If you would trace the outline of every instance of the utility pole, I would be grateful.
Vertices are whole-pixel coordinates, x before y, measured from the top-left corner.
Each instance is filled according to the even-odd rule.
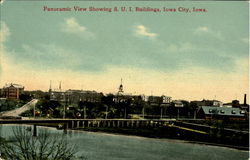
[[[144,106],[142,111],[143,113],[143,120],[144,118]]]
[[[163,116],[163,110],[161,106],[161,118],[160,116],[161,120]]]
[[[194,112],[194,119],[196,119],[196,109]]]
[[[35,103],[34,105],[33,114],[35,120]]]
[[[63,115],[63,119],[65,119],[66,106],[65,104],[64,106],[64,110]]]
[[[177,121],[179,118],[179,109],[178,107],[177,114]]]
[[[107,119],[108,113],[108,105],[106,105],[106,114],[105,119]]]
[[[84,106],[84,119],[86,119],[86,106]]]
[[[125,109],[124,119],[126,119],[126,106]]]
[[[63,119],[65,119],[66,115],[66,105],[68,105],[68,98],[67,93],[64,98],[65,99],[64,106]],[[60,81],[59,89],[61,89],[61,83]]]

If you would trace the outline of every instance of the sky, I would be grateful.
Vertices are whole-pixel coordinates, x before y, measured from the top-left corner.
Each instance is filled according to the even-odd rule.
[[[154,2],[147,1],[141,2],[136,1],[126,2],[105,1],[107,2],[75,1],[68,2],[64,1],[43,2],[39,1],[6,1],[1,4],[0,31],[0,87],[8,83],[17,83],[23,85],[26,90],[38,90],[48,91],[51,80],[53,89],[57,89],[61,80],[63,90],[72,89],[94,90],[105,93],[117,93],[122,78],[125,93],[152,95],[165,95],[170,96],[174,99],[198,100],[207,99],[217,99],[227,103],[236,98],[242,102],[244,94],[249,92],[249,29],[248,2],[186,2],[182,1],[174,2],[166,2],[162,1]],[[84,8],[93,7],[97,8],[132,7],[143,7],[160,8],[161,12],[97,12],[83,11],[77,12],[72,9],[75,5]],[[178,7],[189,8],[205,8],[207,12],[178,12]],[[49,8],[62,8],[70,7],[72,11],[65,12],[53,11],[44,11],[45,5]],[[163,7],[177,9],[177,12],[162,12]]]

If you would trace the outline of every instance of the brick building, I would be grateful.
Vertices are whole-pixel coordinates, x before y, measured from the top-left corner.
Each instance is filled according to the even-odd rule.
[[[24,86],[18,84],[14,84],[10,83],[12,84],[7,84],[3,87],[1,91],[2,93],[2,97],[9,99],[19,99],[19,97],[24,91]]]

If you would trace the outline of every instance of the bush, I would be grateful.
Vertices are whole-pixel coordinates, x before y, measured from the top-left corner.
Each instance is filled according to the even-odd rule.
[[[26,128],[26,129],[22,127],[17,127],[13,129],[14,136],[12,138],[11,136],[11,141],[1,140],[0,146],[2,153],[2,157],[5,159],[31,160],[67,160],[80,159],[76,157],[75,158],[76,151],[76,147],[73,145],[69,144],[66,137],[63,134],[59,136],[60,135],[52,135],[46,131],[41,131],[39,135],[40,136],[35,137],[31,135],[33,134]],[[81,159],[86,159],[85,157],[81,157]]]

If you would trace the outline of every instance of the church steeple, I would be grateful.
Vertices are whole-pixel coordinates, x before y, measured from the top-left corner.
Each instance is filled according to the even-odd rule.
[[[120,94],[124,92],[123,89],[122,80],[121,78],[121,83],[118,90],[118,94]]]

